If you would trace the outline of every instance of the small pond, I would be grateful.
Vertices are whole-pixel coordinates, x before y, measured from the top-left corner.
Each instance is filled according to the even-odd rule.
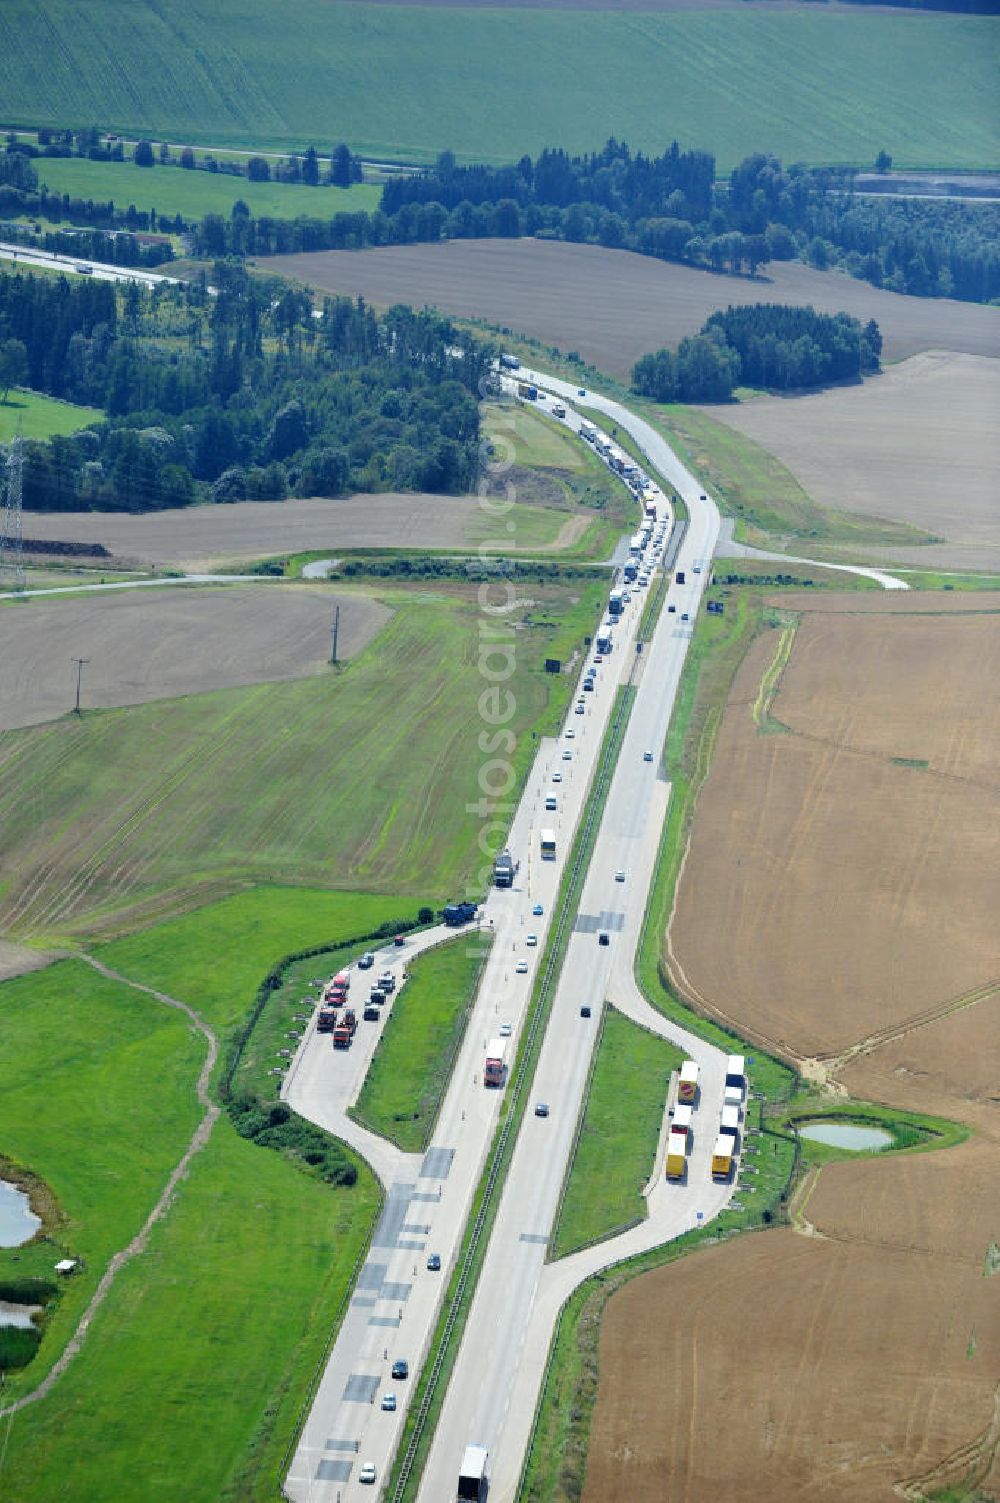
[[[17,1327],[27,1329],[32,1328],[32,1315],[41,1310],[42,1306],[29,1306],[0,1300],[0,1327]]]
[[[838,1148],[852,1151],[880,1150],[890,1146],[893,1141],[892,1135],[883,1129],[849,1122],[838,1122],[826,1120],[797,1124],[797,1131],[802,1138]]]
[[[41,1221],[31,1210],[28,1196],[16,1186],[0,1179],[0,1246],[5,1247],[19,1246],[29,1240],[41,1226]]]

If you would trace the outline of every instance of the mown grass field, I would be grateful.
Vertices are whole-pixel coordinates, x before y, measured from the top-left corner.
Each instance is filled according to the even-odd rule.
[[[226,1030],[243,1020],[265,975],[285,955],[328,942],[332,947],[371,931],[392,917],[415,916],[417,904],[411,899],[355,892],[316,891],[304,888],[259,887],[98,947],[95,952],[105,964],[130,978],[189,1003],[215,1028]]]
[[[341,139],[364,153],[425,161],[446,147],[473,158],[508,159],[555,144],[577,151],[598,149],[610,133],[642,150],[660,150],[673,138],[714,151],[724,171],[751,150],[774,152],[787,161],[871,163],[880,147],[890,150],[897,165],[995,166],[1000,159],[1000,125],[995,109],[995,20],[987,17],[764,10],[749,6],[658,13],[340,4],[303,0],[250,10],[232,0],[201,8],[94,0],[83,9],[68,0],[7,0],[0,13],[0,94],[8,124],[99,122],[107,128],[217,146],[328,146]]]
[[[112,201],[120,208],[133,205],[142,212],[155,208],[158,214],[198,219],[212,212],[228,217],[236,200],[244,200],[255,217],[270,216],[290,219],[299,215],[327,218],[341,211],[374,210],[379,204],[381,188],[360,183],[346,189],[266,182],[256,183],[244,178],[169,165],[143,168],[130,163],[101,163],[82,158],[43,158],[34,162],[40,179],[51,191],[77,198]]]
[[[667,1041],[646,1030],[613,1009],[606,1010],[600,1043],[595,1059],[580,1134],[569,1172],[552,1246],[552,1257],[563,1257],[646,1217],[642,1189],[652,1175],[671,1071],[682,1063],[684,1053]],[[628,1101],[628,1112],[622,1113],[622,1102]]]
[[[96,1315],[83,1348],[49,1397],[18,1415],[5,1434],[3,1493],[7,1503],[87,1503],[110,1497],[125,1503],[173,1503],[181,1496],[190,1503],[273,1501],[279,1494],[285,1448],[292,1437],[307,1387],[336,1317],[377,1206],[376,1188],[366,1172],[353,1190],[334,1192],[311,1180],[273,1153],[241,1141],[221,1117],[206,1148],[197,1157],[165,1221],[153,1232],[147,1253],[126,1267],[102,1310]],[[151,1085],[147,1076],[133,1075],[131,1107],[139,1111]],[[177,1078],[164,1071],[164,1089]]]
[[[104,413],[99,409],[69,403],[24,389],[12,389],[6,402],[0,402],[0,444],[14,438],[20,424],[25,439],[45,439],[55,435],[67,435],[104,419]]]
[[[503,405],[487,404],[483,409],[482,418],[485,435],[494,446],[496,462],[513,462],[524,466],[563,470],[571,473],[582,474],[586,472],[588,458],[592,458],[586,446],[570,437],[567,430],[532,406],[517,404]]]
[[[66,1218],[52,1229],[38,1268],[33,1250],[31,1272],[51,1277],[53,1263],[66,1254],[83,1259],[83,1272],[62,1285],[63,1293],[38,1356],[29,1368],[7,1377],[5,1395],[34,1387],[59,1352],[100,1278],[109,1256],[135,1236],[202,1115],[193,1088],[204,1057],[204,1041],[180,1014],[96,973],[82,961],[68,960],[0,985],[0,1143],[3,1153],[47,1182]],[[27,1250],[1,1248],[0,1273],[12,1276],[23,1270]]]
[[[0,928],[33,939],[69,934],[112,937],[253,884],[284,883],[399,894],[437,905],[477,878],[483,859],[476,850],[477,819],[465,809],[479,800],[480,696],[490,683],[480,671],[480,621],[476,586],[438,582],[433,590],[379,594],[397,612],[360,657],[323,679],[228,690],[75,717],[0,736]],[[526,586],[512,616],[513,777],[519,784],[533,752],[532,732],[547,733],[558,724],[570,691],[570,675],[546,675],[545,658],[568,660],[596,619],[605,582],[589,580]]]
[[[362,1124],[393,1142],[405,1152],[418,1152],[427,1147],[457,1050],[460,1046],[482,968],[489,952],[492,936],[470,928],[452,942],[427,952],[412,963],[407,983],[392,1000],[381,1037],[352,1115]]]

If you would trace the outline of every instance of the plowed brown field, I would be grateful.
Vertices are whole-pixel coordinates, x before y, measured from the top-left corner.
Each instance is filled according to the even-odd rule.
[[[793,397],[762,397],[741,404],[708,408],[709,415],[748,436],[786,464],[808,494],[820,504],[868,516],[909,523],[946,540],[945,544],[879,550],[879,555],[923,567],[1000,569],[1000,511],[996,503],[1000,458],[1000,432],[995,417],[1000,408],[1000,360],[939,352],[915,356],[863,384]]]
[[[793,1226],[740,1238],[636,1279],[608,1302],[601,1334],[599,1394],[591,1434],[583,1503],[620,1503],[638,1496],[693,1503],[760,1497],[821,1503],[887,1503],[961,1485],[1000,1487],[1000,1278],[993,1278],[1000,1225],[993,1187],[1000,1177],[996,1058],[1000,1013],[1000,758],[997,684],[1000,612],[970,614],[969,597],[848,597],[802,597],[781,599],[806,611],[773,698],[760,685],[778,646],[778,631],[757,639],[734,684],[695,821],[671,931],[673,951],[702,1001],[796,1058],[825,1053],[817,1067],[854,1096],[964,1120],[974,1136],[952,1150],[832,1163],[807,1178],[793,1207]]]
[[[86,658],[81,702],[86,709],[129,705],[221,688],[306,677],[324,671],[329,658],[334,606],[341,605],[338,658],[354,657],[391,615],[387,608],[361,594],[276,584],[257,586],[194,587],[182,586],[84,594],[57,601],[35,600],[7,608],[3,616],[4,653],[0,656],[0,731],[52,720],[73,710],[76,686],[75,656]]]
[[[337,548],[471,548],[492,537],[497,527],[476,497],[415,494],[358,495],[339,500],[315,499],[217,504],[131,516],[114,513],[24,513],[24,533],[31,539],[102,543],[117,559],[193,571],[205,571],[275,555]],[[534,527],[523,527],[521,545],[536,553],[571,547],[588,526],[586,516],[560,517],[550,509],[524,508]],[[518,538],[504,545],[515,552]]]
[[[261,258],[259,266],[331,293],[363,297],[383,307],[394,303],[431,304],[454,316],[479,317],[579,354],[609,374],[625,375],[639,356],[697,331],[711,313],[732,303],[776,302],[813,305],[819,311],[851,313],[865,321],[875,317],[883,333],[885,358],[895,361],[929,348],[985,355],[1000,355],[1000,309],[956,301],[917,298],[883,291],[844,275],[817,271],[800,263],[774,263],[757,279],[738,278],[659,261],[627,252],[561,242],[525,239],[462,241]]]

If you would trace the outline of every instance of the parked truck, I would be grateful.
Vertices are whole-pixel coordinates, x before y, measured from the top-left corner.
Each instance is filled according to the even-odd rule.
[[[486,1472],[488,1453],[486,1448],[477,1444],[466,1446],[460,1469],[456,1497],[459,1503],[485,1503],[488,1486]]]
[[[496,858],[494,865],[494,883],[498,888],[512,887],[514,879],[514,863],[510,851],[505,848]]]
[[[337,1018],[337,1008],[323,1004],[320,1008],[317,1019],[317,1033],[332,1033],[335,1029]]]
[[[740,1110],[735,1104],[723,1105],[721,1114],[720,1129],[720,1135],[727,1135],[738,1141],[740,1126]]]
[[[453,927],[457,927],[466,924],[475,918],[478,910],[476,903],[464,902],[448,904],[444,909],[442,914],[445,924]]]
[[[678,1101],[691,1104],[696,1102],[698,1091],[699,1065],[694,1060],[685,1060],[681,1067],[679,1079]]]
[[[334,1029],[333,1036],[333,1048],[349,1048],[357,1028],[357,1020],[353,1009],[346,1009],[339,1019]]]
[[[611,654],[613,645],[610,627],[603,627],[596,633],[595,643],[596,651],[605,656]]]
[[[552,409],[552,413],[556,418],[565,419],[566,417],[566,409],[563,404],[558,402],[553,404]]]
[[[733,1137],[729,1134],[719,1133],[714,1146],[712,1155],[711,1172],[713,1180],[724,1181],[728,1180],[731,1175],[735,1145]]]
[[[688,1135],[686,1130],[673,1126],[669,1134],[666,1161],[666,1178],[674,1180],[683,1179],[686,1173],[687,1157]]]
[[[494,1038],[487,1046],[483,1077],[485,1087],[501,1087],[504,1081],[506,1046],[506,1040],[499,1038]]]
[[[610,592],[609,603],[609,613],[613,619],[621,616],[624,604],[623,599],[623,595],[621,589],[616,588]]]
[[[675,1106],[672,1122],[672,1129],[679,1129],[687,1133],[692,1129],[693,1109],[689,1103],[679,1103]]]

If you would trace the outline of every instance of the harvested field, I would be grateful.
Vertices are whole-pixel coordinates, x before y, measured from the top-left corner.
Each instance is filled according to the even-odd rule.
[[[1000,992],[1000,840],[997,674],[1000,663],[1000,613],[969,612],[970,597],[832,596],[813,600],[804,593],[779,598],[805,613],[782,671],[775,630],[755,641],[733,686],[696,816],[671,931],[673,947],[702,999],[856,1097],[965,1121],[974,1136],[951,1150],[832,1162],[809,1175],[792,1207],[793,1225],[718,1246],[634,1280],[608,1302],[601,1333],[599,1393],[591,1433],[583,1503],[666,1494],[681,1503],[735,1496],[845,1503],[891,1503],[900,1495],[994,1496],[998,1469],[1000,1337],[993,1272],[998,1229],[992,1186],[1000,1168],[995,1061]],[[760,684],[771,666],[779,670],[774,696]]]
[[[640,355],[696,332],[712,312],[731,303],[786,302],[878,320],[883,335],[885,359],[895,362],[928,348],[1000,356],[1000,309],[948,300],[932,300],[891,293],[836,273],[816,271],[800,263],[774,263],[757,279],[716,274],[629,253],[570,243],[523,239],[463,241],[262,258],[257,265],[329,292],[362,296],[383,307],[396,302],[434,305],[451,315],[481,318],[571,351],[611,374],[624,377]]]
[[[670,1498],[673,1503],[713,1503],[720,1498],[766,1497],[784,1503],[895,1503],[894,1483],[925,1472],[987,1430],[993,1417],[1000,1348],[994,1283],[983,1278],[983,1256],[997,1226],[979,1174],[988,1168],[970,1153],[956,1174],[956,1149],[944,1157],[953,1173],[931,1243],[911,1239],[911,1227],[886,1224],[884,1240],[861,1216],[882,1216],[879,1179],[900,1169],[900,1161],[829,1166],[808,1209],[819,1236],[803,1237],[788,1227],[747,1237],[635,1279],[612,1299],[605,1314],[600,1343],[601,1378],[586,1475],[584,1503],[622,1503],[637,1498]],[[926,1212],[943,1183],[923,1184],[920,1204],[890,1192],[898,1205]],[[934,1165],[929,1155],[911,1162],[913,1167]],[[844,1221],[854,1197],[860,1214]]]
[[[1000,438],[995,417],[1000,410],[1000,361],[979,356],[937,352],[918,355],[865,383],[797,397],[763,397],[739,405],[706,409],[714,419],[728,424],[778,456],[817,503],[842,510],[909,523],[947,540],[946,545],[878,548],[879,557],[930,567],[1000,569],[1000,509],[997,505],[997,478],[1000,473]]]
[[[708,782],[703,790],[670,933],[678,977],[693,997],[785,1054],[824,1057],[973,989],[1000,973],[1000,844],[1000,704],[994,691],[1000,670],[1000,615],[815,614],[805,613],[773,703],[762,702],[758,687],[779,646],[778,632],[759,638],[734,683]]]
[[[185,510],[167,510],[132,516],[115,513],[25,513],[24,532],[34,538],[103,544],[117,560],[199,572],[282,554],[337,548],[380,548],[449,549],[477,546],[495,523],[485,515],[478,498],[415,494],[358,495],[341,500],[314,499],[205,505]],[[533,508],[523,508],[533,525],[523,544],[535,551],[553,551],[572,546],[586,526],[586,520],[561,518]]]
[[[303,678],[323,671],[328,664],[333,607],[341,605],[338,657],[354,657],[392,615],[385,606],[359,593],[277,584],[256,586],[185,587],[92,594],[12,605],[3,616],[4,653],[0,657],[0,732],[55,719],[73,710],[76,685],[75,655],[85,657],[82,703],[86,709],[131,705],[223,688]]]

